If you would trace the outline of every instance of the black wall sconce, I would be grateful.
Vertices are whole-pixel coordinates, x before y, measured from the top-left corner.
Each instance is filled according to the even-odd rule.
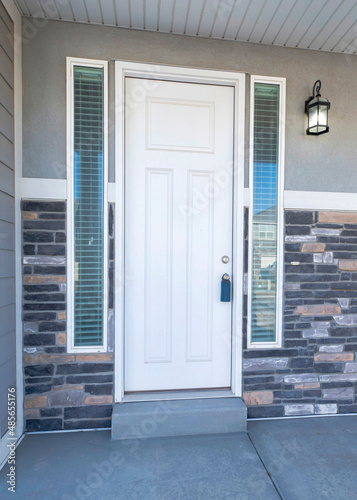
[[[328,119],[328,111],[330,108],[330,102],[325,98],[321,97],[320,91],[321,89],[321,81],[317,80],[313,87],[313,94],[305,103],[305,112],[308,116],[308,126],[306,130],[306,135],[320,135],[329,132]]]

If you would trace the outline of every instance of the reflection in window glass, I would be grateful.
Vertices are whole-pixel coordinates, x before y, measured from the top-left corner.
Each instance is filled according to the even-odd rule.
[[[278,214],[277,210],[278,190],[278,162],[279,140],[279,104],[280,86],[275,84],[255,83],[254,88],[254,124],[253,147],[253,209],[251,253],[252,263],[251,342],[272,342],[276,341],[277,261],[277,230]]]

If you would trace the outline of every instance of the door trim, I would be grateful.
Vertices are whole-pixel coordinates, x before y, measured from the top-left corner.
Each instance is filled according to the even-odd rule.
[[[231,390],[234,396],[238,397],[242,396],[242,343],[243,323],[242,319],[243,303],[244,209],[244,135],[245,113],[245,73],[240,73],[223,71],[159,65],[124,61],[115,61],[115,196],[116,200],[115,221],[115,276],[114,280],[115,292],[115,352],[114,371],[115,389],[114,394],[116,402],[122,402],[124,398],[124,297],[125,290],[124,255],[124,198],[125,194],[124,177],[125,157],[124,148],[125,144],[124,129],[125,117],[130,111],[130,107],[134,107],[136,102],[145,97],[138,94],[131,102],[125,103],[125,78],[130,77],[156,80],[161,80],[229,86],[234,88],[234,136],[233,169],[234,181],[233,204],[233,273],[235,286],[233,291],[232,310],[232,385]]]

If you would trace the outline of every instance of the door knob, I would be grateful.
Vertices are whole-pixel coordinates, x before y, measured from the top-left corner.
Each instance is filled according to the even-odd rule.
[[[229,257],[227,255],[223,255],[221,259],[222,263],[226,264],[229,263]]]

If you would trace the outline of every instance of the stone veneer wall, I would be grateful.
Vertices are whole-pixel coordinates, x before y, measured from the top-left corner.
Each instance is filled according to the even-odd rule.
[[[246,349],[246,333],[247,295],[244,296],[244,398],[251,418],[276,416],[357,412],[356,386],[357,382],[357,213],[328,212],[286,211],[284,310],[283,344],[281,349]],[[24,201],[22,202],[23,224],[23,295],[25,418],[27,431],[110,427],[113,398],[114,302],[114,207],[109,205],[109,241],[108,354],[68,354],[66,344],[66,203],[61,201]],[[247,273],[248,219],[246,210],[245,239],[245,271]]]
[[[113,282],[114,260],[113,205],[109,211],[109,294],[108,349],[109,353],[101,354],[67,354],[66,342],[66,203],[61,201],[24,201],[22,203],[23,225],[23,297],[25,418],[27,431],[34,431],[110,427],[113,398],[113,333],[114,325]]]
[[[283,344],[281,349],[246,349],[246,330],[244,337],[244,400],[248,407],[248,416],[252,418],[297,415],[348,413],[357,412],[357,355],[357,212],[335,212],[285,211],[285,270]]]

